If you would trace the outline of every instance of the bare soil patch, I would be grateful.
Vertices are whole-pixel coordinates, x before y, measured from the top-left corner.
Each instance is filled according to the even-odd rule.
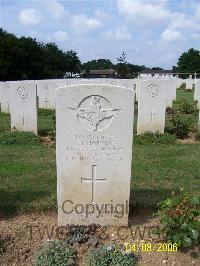
[[[60,238],[57,232],[57,213],[41,213],[39,214],[31,214],[21,215],[10,219],[2,218],[0,222],[0,234],[3,245],[0,250],[0,265],[7,266],[18,265],[22,265],[26,266],[33,265],[34,255],[38,248],[44,243],[50,239]],[[130,222],[129,227],[118,228],[110,227],[105,228],[102,232],[106,238],[102,241],[105,243],[124,243],[128,242],[131,244],[137,244],[139,252],[135,252],[139,257],[139,265],[157,266],[164,265],[176,265],[180,266],[189,265],[199,265],[199,248],[197,247],[186,251],[168,252],[160,252],[156,251],[152,252],[142,252],[141,247],[142,243],[150,243],[153,245],[157,243],[162,243],[163,239],[155,236],[152,232],[152,228],[159,225],[158,219],[153,218],[150,213],[136,214]],[[83,246],[78,247],[78,265],[83,265],[82,258],[89,247]]]
[[[55,140],[54,142],[49,136],[44,136],[39,138],[41,139],[41,140],[44,145],[50,145],[55,144]]]
[[[198,142],[193,134],[190,134],[188,138],[182,139],[178,139],[177,142],[183,144],[195,144],[199,143],[199,140]]]

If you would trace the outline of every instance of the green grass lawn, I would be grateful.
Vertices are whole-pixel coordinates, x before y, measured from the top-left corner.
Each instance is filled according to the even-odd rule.
[[[55,146],[45,146],[42,144],[36,144],[32,145],[0,145],[0,213],[14,213],[30,211],[56,210],[56,175],[55,150]],[[200,144],[175,144],[171,145],[157,144],[149,144],[145,145],[138,145],[134,146],[133,151],[132,179],[131,186],[131,202],[136,206],[143,208],[154,208],[159,201],[171,195],[172,191],[176,192],[183,188],[186,191],[194,193],[199,191],[199,185],[200,169],[199,165],[200,157]]]
[[[183,89],[177,89],[177,91],[176,96],[179,101],[181,98],[187,99],[186,100],[191,104],[192,104],[194,99],[194,89],[191,91],[187,90],[189,91],[187,91]]]
[[[199,164],[200,160],[200,144],[173,144],[169,145],[159,144],[147,144],[145,145],[135,145],[133,152],[132,179],[131,186],[131,201],[144,208],[153,207],[161,200],[172,195],[172,192],[179,192],[183,189],[187,192],[195,193],[199,192],[200,170]]]
[[[40,111],[39,109],[38,120],[38,129],[39,135],[47,135],[49,131],[52,131],[54,127],[54,119],[55,111],[49,110],[46,111],[48,112]],[[11,130],[10,129],[10,115],[8,114],[0,113],[0,133]]]
[[[0,144],[0,214],[13,214],[31,211],[39,211],[56,210],[56,174],[55,151],[55,145],[49,146],[38,143],[29,145],[20,144]],[[145,208],[155,208],[158,202],[175,193],[183,189],[188,192],[195,193],[199,192],[200,166],[199,168],[200,156],[200,144],[169,144],[156,144],[134,145],[133,150],[132,178],[131,183],[131,202],[135,207],[139,206],[141,210]],[[39,111],[39,133],[44,134],[54,129],[54,112],[43,112]],[[1,134],[9,130],[9,116],[0,114],[0,132]],[[193,92],[186,92],[182,90],[177,90],[177,98],[184,97],[192,101]]]
[[[39,144],[33,145],[0,145],[0,212],[5,212],[7,213],[32,210],[47,210],[56,208],[56,176],[55,153],[55,149]]]

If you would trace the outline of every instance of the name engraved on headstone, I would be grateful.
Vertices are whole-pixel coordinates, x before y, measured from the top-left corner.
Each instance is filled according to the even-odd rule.
[[[101,161],[105,159],[106,160],[119,160],[119,161],[123,160],[123,149],[118,144],[115,136],[108,136],[100,135],[96,136],[88,135],[76,135],[73,137],[74,141],[71,146],[67,146],[66,149],[68,153],[66,160],[94,160]]]

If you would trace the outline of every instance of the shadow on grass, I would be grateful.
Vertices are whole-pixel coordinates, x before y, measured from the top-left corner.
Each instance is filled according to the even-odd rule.
[[[177,190],[169,189],[160,189],[160,188],[156,190],[150,189],[143,190],[145,189],[143,189],[131,190],[130,196],[129,213],[129,219],[130,221],[134,220],[134,216],[136,216],[140,217],[140,220],[141,224],[145,223],[152,215],[157,209],[157,204],[166,199],[170,197],[172,197],[172,190],[177,194],[181,191]],[[138,225],[138,220],[137,223]]]
[[[22,209],[28,211],[28,205],[34,201],[38,201],[38,199],[48,196],[49,194],[48,192],[40,191],[39,192],[33,191],[21,191],[11,192],[4,190],[0,190],[0,218],[5,217],[11,217],[17,215]]]
[[[49,128],[47,129],[39,129],[38,132],[39,136],[48,136],[50,131],[52,130]]]

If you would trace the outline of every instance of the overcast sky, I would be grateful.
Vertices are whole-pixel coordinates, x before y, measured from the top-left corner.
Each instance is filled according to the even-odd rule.
[[[192,47],[196,49],[200,50],[200,0],[155,0],[151,1],[145,0],[105,0],[92,0],[88,1],[82,0],[1,0],[1,27],[6,30],[19,36],[21,35],[35,37],[38,41],[47,42],[54,42],[65,51],[70,50],[75,50],[83,63],[91,59],[108,58],[114,63],[124,50],[126,52],[128,62],[141,65],[143,64],[149,67],[158,66],[170,69],[172,65],[176,65],[178,59],[181,53]]]

